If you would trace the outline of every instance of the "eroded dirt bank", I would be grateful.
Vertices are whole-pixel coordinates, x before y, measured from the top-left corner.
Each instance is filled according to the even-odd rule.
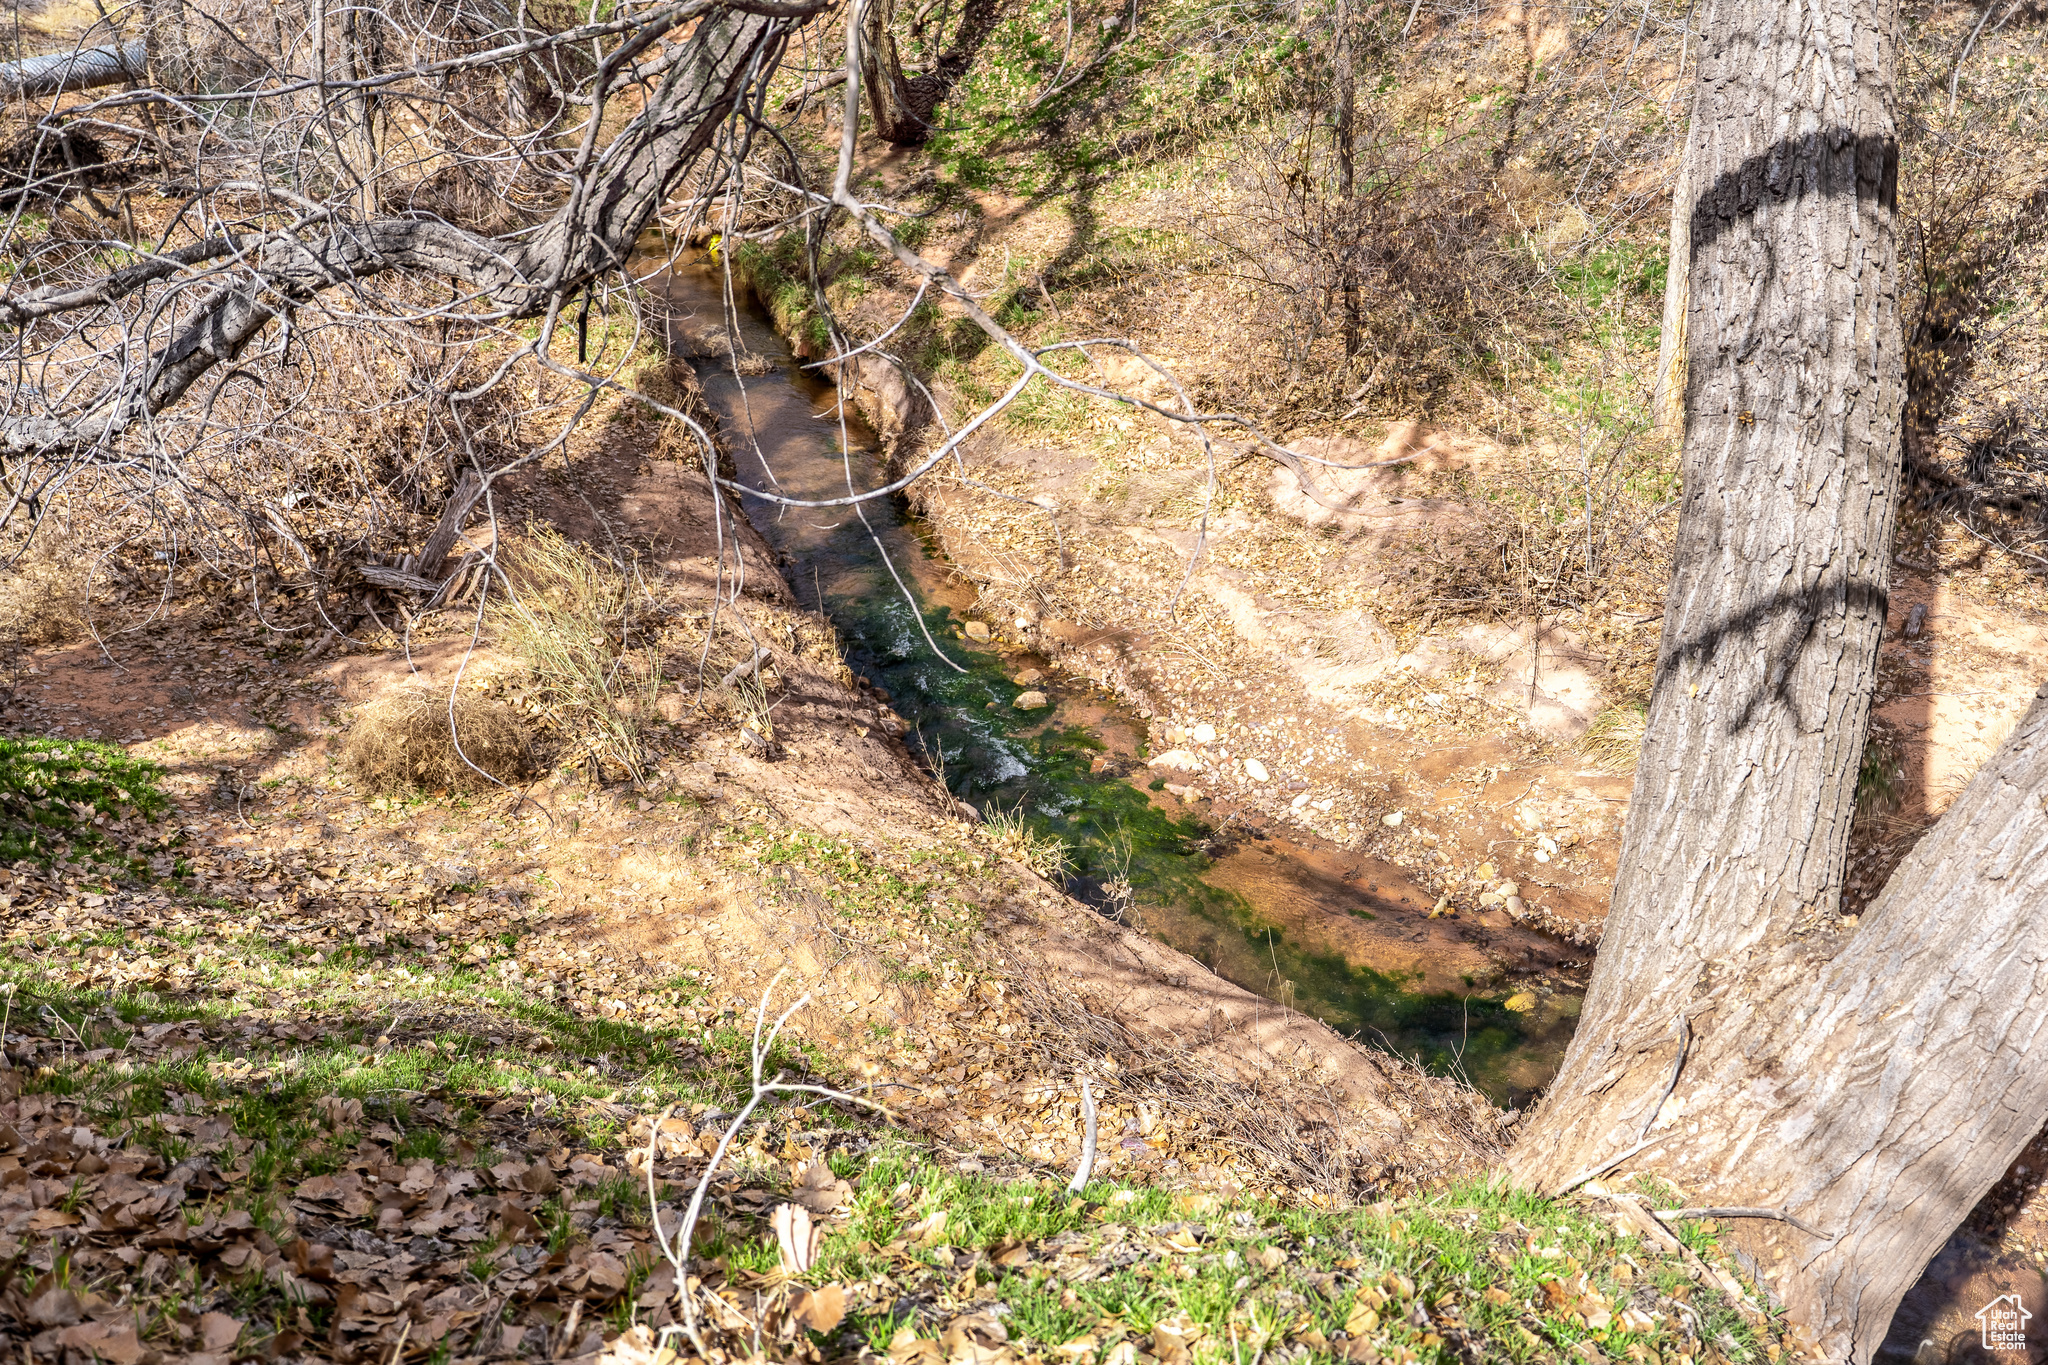
[[[596,787],[558,775],[523,791],[364,801],[338,763],[345,728],[362,704],[401,685],[459,686],[519,706],[526,688],[517,659],[469,640],[460,621],[425,619],[393,650],[344,646],[310,659],[267,636],[227,598],[186,608],[151,631],[36,654],[7,712],[12,732],[109,738],[164,766],[177,808],[159,832],[172,881],[156,887],[111,885],[78,869],[46,879],[24,867],[4,915],[15,944],[127,922],[130,901],[203,900],[196,922],[279,936],[297,950],[362,958],[368,997],[396,988],[378,967],[415,952],[473,963],[489,982],[627,1023],[677,1008],[650,987],[689,974],[696,1016],[739,1018],[786,966],[780,999],[811,991],[804,1034],[871,1084],[893,1086],[899,1111],[947,1140],[1058,1168],[1077,1156],[1076,1067],[1114,1078],[1117,1063],[1069,1042],[1076,1019],[1165,1064],[1149,1087],[1187,1091],[1172,1123],[1104,1153],[1105,1163],[1230,1184],[1265,1178],[1233,1134],[1242,1117],[1203,1111],[1203,1096],[1253,1095],[1288,1128],[1320,1123],[1360,1181],[1437,1176],[1466,1166],[1496,1141],[1493,1112],[1464,1089],[1420,1075],[1218,978],[1193,960],[1100,918],[1014,862],[912,760],[887,709],[851,685],[819,618],[800,610],[750,531],[742,531],[747,591],[729,607],[769,652],[760,669],[773,705],[773,744],[764,752],[728,718],[678,691],[654,740],[660,760],[640,784]],[[502,526],[530,517],[584,538],[614,537],[689,595],[718,578],[705,479],[627,439],[607,439],[506,497]],[[105,965],[122,980],[175,982],[176,967],[118,948]]]

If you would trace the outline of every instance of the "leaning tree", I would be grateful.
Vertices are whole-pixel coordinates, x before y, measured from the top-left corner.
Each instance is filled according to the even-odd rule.
[[[1682,502],[1653,695],[1607,926],[1577,1032],[1561,1071],[1509,1165],[1531,1187],[1559,1190],[1626,1163],[1676,1180],[1691,1202],[1788,1214],[1737,1220],[1737,1243],[1828,1357],[1869,1361],[1919,1271],[2048,1117],[2048,759],[2048,690],[1856,924],[1839,915],[1849,834],[1886,610],[1904,395],[1893,226],[1898,158],[1891,108],[1898,20],[1895,0],[1711,0],[1684,177],[1690,245]]]

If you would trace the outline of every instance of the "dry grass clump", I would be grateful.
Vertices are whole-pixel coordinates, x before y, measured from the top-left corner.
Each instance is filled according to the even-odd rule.
[[[1064,839],[1033,830],[1025,818],[1021,803],[1009,810],[994,807],[983,815],[983,828],[990,841],[1006,856],[1014,859],[1049,881],[1058,882],[1070,867],[1072,850]]]
[[[514,713],[502,705],[456,692],[452,702],[448,692],[409,687],[368,704],[358,715],[345,742],[343,760],[352,777],[365,789],[381,793],[477,789],[495,783],[510,784],[527,776],[535,767],[527,733]]]
[[[0,642],[10,646],[55,644],[75,638],[83,633],[87,599],[87,575],[82,565],[44,540],[10,567],[0,571]]]
[[[1580,752],[1597,765],[1611,771],[1630,772],[1638,762],[1646,733],[1647,707],[1641,701],[1630,701],[1608,708],[1593,718],[1579,742]]]
[[[621,565],[547,528],[531,528],[509,560],[508,574],[514,590],[509,599],[499,599],[489,611],[490,625],[500,645],[525,663],[533,679],[531,694],[544,717],[566,737],[574,750],[566,761],[585,758],[640,776],[643,766],[642,729],[657,716],[662,672],[654,603],[639,581],[636,565]]]

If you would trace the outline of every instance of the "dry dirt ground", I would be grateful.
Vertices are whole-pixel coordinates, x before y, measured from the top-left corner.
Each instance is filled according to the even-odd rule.
[[[1455,501],[1425,498],[1413,518],[1346,518],[1287,495],[1288,474],[1263,510],[1235,507],[1212,521],[1193,573],[1187,569],[1198,536],[1184,476],[1177,506],[1162,511],[1088,495],[1099,472],[1089,455],[991,443],[969,461],[967,479],[935,483],[924,503],[952,559],[978,587],[996,630],[1115,687],[1154,717],[1155,751],[1179,751],[1159,769],[1219,816],[1242,807],[1355,853],[1395,863],[1453,912],[1500,925],[1512,917],[1587,947],[1597,943],[1632,781],[1628,761],[1600,762],[1576,743],[1613,700],[1609,669],[1590,627],[1655,635],[1655,603],[1620,603],[1609,621],[1545,622],[1540,653],[1532,662],[1530,624],[1455,623],[1412,638],[1404,650],[1373,616],[1369,600],[1416,554],[1443,553],[1462,523]],[[1874,893],[1913,837],[1936,819],[2026,708],[2048,653],[2048,613],[1962,573],[1897,568],[1876,706],[1882,778],[1858,836],[1852,908]],[[1418,448],[1425,471],[1433,448],[1477,446],[1401,429],[1370,455],[1385,458]],[[1059,507],[1066,554],[1058,554],[1043,514],[1032,517],[974,484]],[[1401,499],[1400,473],[1378,470],[1379,497]],[[1311,571],[1290,579],[1285,569],[1306,559]]]
[[[489,697],[518,696],[519,662],[458,634],[304,660],[228,607],[174,616],[145,633],[37,652],[27,660],[6,716],[11,733],[106,738],[164,766],[190,875],[182,892],[228,900],[255,930],[281,905],[298,908],[294,940],[325,951],[389,931],[393,903],[424,908],[439,953],[477,953],[482,934],[461,926],[481,907],[527,927],[516,949],[483,951],[498,978],[527,982],[601,1012],[633,1009],[598,985],[618,963],[668,978],[692,970],[735,1007],[753,1002],[781,967],[818,998],[805,1034],[830,1050],[872,1043],[869,1025],[906,1040],[921,1034],[926,983],[971,975],[1055,983],[1112,1022],[1171,1046],[1218,1076],[1269,1085],[1285,1074],[1343,1101],[1384,1154],[1403,1148],[1407,1167],[1447,1169],[1477,1150],[1467,1131],[1483,1108],[1230,985],[1169,949],[1109,924],[1000,855],[917,766],[871,702],[843,683],[844,670],[778,649],[768,671],[777,701],[774,751],[761,755],[724,719],[685,720],[639,788],[596,788],[558,776],[522,791],[364,800],[339,765],[338,747],[361,704],[403,685],[461,686]],[[702,479],[627,452],[600,448],[578,469],[572,496],[538,479],[513,506],[593,537],[599,521],[684,582],[696,582],[708,512]],[[961,916],[949,929],[889,930],[872,942],[833,917],[827,900],[879,895],[857,884],[868,869],[833,860],[858,856],[937,867],[919,891]],[[737,607],[772,645],[792,610],[783,584],[750,544],[749,594]],[[17,934],[65,926],[76,901],[19,898],[6,913]],[[1065,1160],[1056,1140],[1019,1138],[1034,1160]],[[877,1081],[896,1081],[894,1063],[875,1059]]]

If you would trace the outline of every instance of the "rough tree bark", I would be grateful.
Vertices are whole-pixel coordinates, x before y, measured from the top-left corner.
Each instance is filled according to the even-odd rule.
[[[1690,221],[1692,206],[1689,171],[1691,158],[1682,155],[1679,173],[1674,190],[1668,237],[1669,250],[1665,296],[1660,333],[1660,343],[1652,404],[1652,421],[1658,430],[1679,434],[1683,432],[1686,365],[1686,328],[1689,303]]]
[[[1896,0],[1711,0],[1689,156],[1692,197],[1684,490],[1657,676],[1607,928],[1577,1034],[1547,1101],[1509,1164],[1530,1185],[1555,1190],[1654,1139],[1629,1164],[1673,1178],[1695,1204],[1780,1207],[1835,1235],[1831,1240],[1760,1219],[1735,1233],[1770,1287],[1829,1357],[1869,1361],[1918,1271],[2037,1129],[2048,1108],[2048,1067],[2026,1064],[2048,1017],[2048,688],[2014,736],[1901,869],[1859,928],[1838,920],[1846,848],[1885,612],[1903,391],[1893,220],[1897,158],[1890,109]],[[1666,1099],[1683,1015],[1692,1038]]]
[[[338,114],[340,128],[331,130],[343,151],[343,160],[355,182],[358,214],[368,217],[379,213],[381,197],[380,175],[384,170],[384,131],[380,96],[368,88],[352,87],[330,106],[330,118]],[[381,16],[366,6],[350,5],[342,13],[339,24],[340,67],[342,79],[352,82],[364,81],[380,73],[384,63]]]

